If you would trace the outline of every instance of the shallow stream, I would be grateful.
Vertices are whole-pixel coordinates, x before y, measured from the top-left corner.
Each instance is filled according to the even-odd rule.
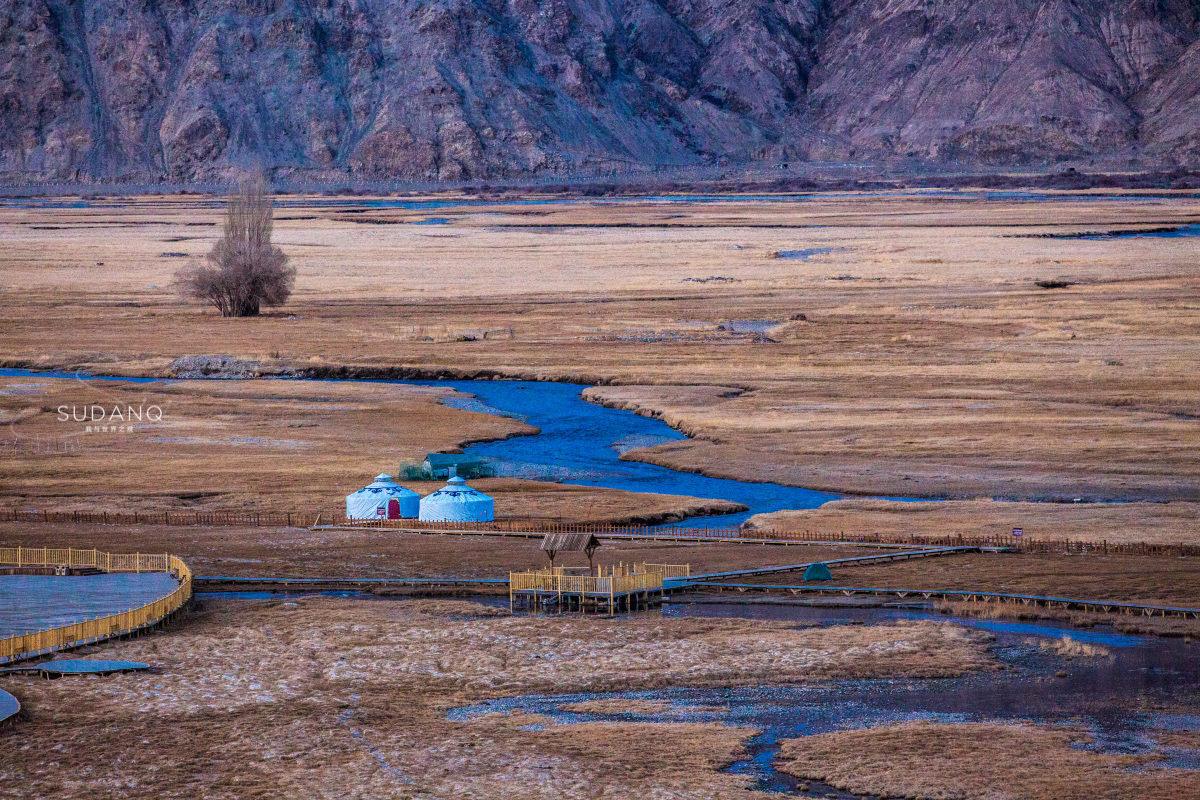
[[[1155,765],[1200,769],[1200,750],[1157,746],[1155,738],[1160,731],[1200,731],[1196,701],[1200,694],[1200,644],[1187,640],[1125,635],[1099,628],[1083,631],[1052,623],[1032,624],[942,616],[933,612],[880,609],[837,609],[784,606],[680,603],[665,607],[666,616],[711,616],[782,620],[804,625],[885,624],[899,620],[932,619],[985,629],[996,637],[991,648],[1005,669],[952,679],[855,680],[807,686],[661,690],[595,694],[535,695],[499,699],[451,710],[448,718],[464,722],[479,714],[517,711],[548,716],[554,725],[596,721],[713,722],[750,727],[763,731],[747,741],[748,757],[728,768],[732,772],[752,776],[760,790],[796,793],[800,782],[773,767],[780,740],[815,734],[916,721],[974,722],[981,721],[1028,721],[1079,726],[1091,733],[1092,741],[1080,747],[1106,753],[1163,753],[1167,758]],[[582,713],[560,710],[566,704],[615,698],[669,703],[669,710],[652,713]],[[1099,648],[1103,655],[1067,658],[1054,654],[1053,646],[1064,637]],[[803,795],[853,797],[813,783]]]
[[[515,418],[541,429],[539,434],[467,446],[466,452],[494,461],[499,475],[642,492],[681,495],[738,502],[750,507],[748,512],[708,517],[692,517],[679,524],[691,527],[735,527],[753,514],[779,510],[815,508],[841,495],[770,483],[757,483],[709,477],[646,463],[619,460],[622,454],[634,449],[688,438],[662,421],[591,403],[581,397],[585,384],[508,380],[458,381],[369,381],[373,383],[390,383],[451,388],[461,393],[442,400],[447,406]],[[126,380],[149,383],[155,380],[0,368],[0,376],[49,379]],[[32,382],[24,391],[37,389]]]
[[[587,386],[582,384],[497,380],[493,381],[421,381],[420,385],[451,388],[474,397],[451,396],[442,402],[453,407],[508,416],[540,428],[540,434],[472,445],[465,452],[495,460],[499,474],[634,491],[722,499],[744,504],[752,510],[743,513],[690,518],[680,524],[690,527],[729,527],[738,525],[753,514],[779,510],[815,508],[841,495],[770,483],[756,483],[711,477],[635,461],[620,461],[620,456],[632,449],[688,439],[663,422],[627,411],[608,408],[584,400],[580,394]]]

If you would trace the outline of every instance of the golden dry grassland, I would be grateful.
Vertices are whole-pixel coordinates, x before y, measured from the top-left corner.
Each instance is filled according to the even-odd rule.
[[[817,509],[754,515],[745,525],[750,528],[781,531],[829,531],[897,537],[963,534],[970,537],[1007,535],[1015,528],[1022,528],[1027,539],[1070,540],[1092,542],[1177,544],[1196,541],[1200,531],[1200,504],[1187,502],[1159,503],[1136,502],[1115,504],[1093,503],[1042,503],[997,501],[985,499],[916,503],[863,498],[852,498],[827,503]]]
[[[876,565],[854,566],[832,565],[833,585],[882,588],[970,590],[1082,599],[1123,601],[1155,605],[1200,607],[1200,559],[1153,556],[1106,555],[1014,554],[983,553],[950,556]],[[746,578],[745,582],[775,584],[800,583],[800,574]]]
[[[717,772],[743,754],[742,742],[754,731],[721,725],[608,723],[556,726],[535,715],[486,715],[463,723],[446,720],[447,710],[491,698],[531,693],[631,690],[677,686],[774,685],[869,676],[949,676],[994,667],[983,635],[954,625],[930,623],[800,629],[786,623],[709,619],[520,617],[460,600],[363,601],[310,598],[292,602],[209,601],[168,633],[104,645],[97,656],[153,662],[157,673],[53,681],[9,676],[3,687],[20,698],[30,717],[15,730],[1,733],[0,796],[30,798],[476,797],[484,798],[592,796],[602,787],[604,797],[766,798],[749,789],[750,778]]]
[[[182,381],[154,385],[96,380],[0,377],[0,506],[71,511],[264,511],[324,514],[327,521],[345,519],[342,498],[383,472],[398,475],[401,462],[417,463],[429,452],[451,451],[468,442],[534,433],[537,429],[509,418],[449,408],[438,402],[449,390],[412,386],[294,381]],[[728,501],[629,492],[515,479],[478,480],[475,485],[496,498],[498,514],[506,518],[582,522],[654,521],[744,508]],[[73,419],[90,415],[93,404],[105,411],[139,409],[143,420],[133,423],[133,431],[87,432],[90,423]],[[413,482],[406,485],[424,495],[440,487],[441,482]]]
[[[826,734],[785,741],[781,750],[782,770],[803,778],[822,781],[856,794],[940,800],[1122,800],[1173,800],[1200,795],[1200,771],[1155,767],[1156,755],[1102,755],[1073,746],[1090,740],[1088,733],[1063,727],[990,723],[972,724],[913,723],[894,726]]]
[[[1200,220],[1200,203],[1188,193],[1158,197],[1058,194],[1047,200],[833,196],[790,202],[601,202],[404,210],[291,198],[277,213],[277,237],[300,271],[296,295],[287,308],[259,319],[227,320],[176,299],[168,287],[177,265],[205,253],[218,233],[220,204],[198,197],[121,199],[81,209],[0,209],[5,316],[0,322],[0,360],[135,374],[170,374],[172,360],[183,355],[224,354],[261,362],[264,370],[315,367],[407,368],[622,383],[593,393],[600,400],[662,416],[698,438],[638,454],[661,463],[718,474],[869,494],[1199,500],[1196,425],[1200,354],[1200,290],[1196,239],[1065,240],[1030,235],[1159,227]],[[768,320],[767,340],[729,329],[731,320]],[[771,257],[779,251],[821,249],[806,259]],[[1038,289],[1038,278],[1075,282],[1066,289]],[[447,225],[409,225],[432,216],[448,218]]]

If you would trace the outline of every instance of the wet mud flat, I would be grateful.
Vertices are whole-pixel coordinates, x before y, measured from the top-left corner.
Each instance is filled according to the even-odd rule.
[[[952,617],[952,622],[988,631],[995,637],[990,648],[998,660],[997,669],[956,678],[855,680],[794,687],[686,688],[610,693],[579,693],[501,698],[450,710],[448,719],[465,721],[483,714],[529,714],[541,726],[604,722],[725,723],[759,731],[746,742],[747,756],[726,768],[731,773],[753,777],[758,790],[816,797],[863,797],[862,792],[847,793],[819,781],[806,781],[780,770],[779,755],[784,742],[814,735],[926,723],[950,725],[991,724],[1030,724],[1069,728],[1080,735],[1072,747],[1094,753],[1141,758],[1156,767],[1200,771],[1200,644],[1188,639],[1164,639],[1126,635],[1100,628],[1082,632],[1056,623],[1036,624]],[[831,608],[704,603],[671,605],[664,615],[794,621],[803,626],[868,625],[944,617],[930,611],[855,607]]]

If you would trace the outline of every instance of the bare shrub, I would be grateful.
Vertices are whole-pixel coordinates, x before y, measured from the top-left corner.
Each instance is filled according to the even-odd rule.
[[[295,268],[288,266],[287,256],[271,242],[273,222],[273,202],[263,177],[259,175],[243,181],[235,195],[229,196],[222,238],[217,241],[203,263],[188,265],[175,274],[178,288],[186,298],[210,301],[224,317],[245,317],[258,315],[262,307],[280,306],[288,300],[294,284]]]

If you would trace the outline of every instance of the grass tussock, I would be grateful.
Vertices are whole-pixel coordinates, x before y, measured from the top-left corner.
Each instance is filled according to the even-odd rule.
[[[1030,637],[1024,640],[1027,645],[1034,646],[1045,652],[1067,659],[1082,658],[1104,658],[1112,655],[1109,649],[1099,645],[1080,641],[1066,635],[1055,639],[1050,639]]]
[[[1200,750],[1200,731],[1163,730],[1151,732],[1157,745],[1161,747],[1169,747],[1196,750]]]
[[[804,779],[823,781],[856,794],[940,800],[1087,800],[1129,798],[1144,800],[1172,800],[1200,795],[1200,771],[1156,768],[1157,755],[1109,755],[1086,751],[1073,745],[1090,739],[1087,733],[1058,727],[1028,725],[914,723],[901,725],[820,735],[785,741],[780,753],[783,770]]]

